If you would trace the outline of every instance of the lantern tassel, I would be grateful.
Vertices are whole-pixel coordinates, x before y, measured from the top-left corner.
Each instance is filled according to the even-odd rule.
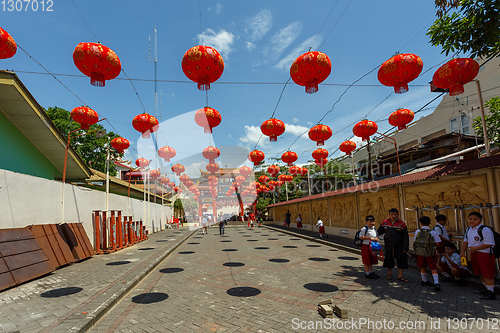
[[[277,137],[275,136],[270,136],[270,141],[272,142],[276,142],[277,141]]]
[[[458,83],[459,84],[455,84],[449,87],[449,96],[456,96],[461,94],[464,93],[464,87],[463,85]]]
[[[199,90],[205,91],[210,90],[210,83],[202,83],[198,82],[197,86]]]
[[[204,128],[204,133],[211,134],[212,132],[212,128],[209,126],[205,127]]]
[[[305,88],[306,93],[310,94],[315,93],[318,91],[318,85],[316,84],[312,84],[314,85],[307,85]]]
[[[409,85],[405,83],[403,84],[402,84],[394,86],[394,89],[395,93],[400,94],[405,93],[409,90],[408,86]]]
[[[85,130],[89,130],[90,126],[89,124],[81,123],[81,125],[80,129]]]
[[[317,146],[323,146],[324,145],[324,141],[320,140],[321,141],[317,141]]]
[[[149,130],[142,133],[142,138],[148,139],[149,137],[150,139],[150,132]]]
[[[103,75],[99,73],[94,72],[91,76],[91,85],[98,87],[104,87],[105,85],[105,80]]]

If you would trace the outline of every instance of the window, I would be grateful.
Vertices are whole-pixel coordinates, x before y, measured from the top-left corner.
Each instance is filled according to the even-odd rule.
[[[470,124],[469,118],[470,120],[469,116],[464,114],[459,117],[451,119],[450,122],[450,131],[452,132],[456,132],[468,135],[469,133],[470,135],[470,129],[469,122]]]

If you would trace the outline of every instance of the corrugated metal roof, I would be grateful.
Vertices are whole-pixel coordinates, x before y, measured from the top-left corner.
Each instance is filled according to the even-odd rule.
[[[423,171],[409,173],[403,175],[370,182],[333,191],[300,198],[274,204],[267,206],[269,207],[273,207],[323,198],[335,196],[348,193],[354,193],[360,191],[364,191],[377,188],[386,187],[433,178],[440,177],[451,174],[465,172],[489,167],[500,166],[500,154],[497,155],[452,165],[425,167]]]

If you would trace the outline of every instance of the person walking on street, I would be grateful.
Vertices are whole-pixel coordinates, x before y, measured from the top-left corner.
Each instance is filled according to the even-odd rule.
[[[319,218],[321,217],[318,217],[318,221],[317,222],[316,227],[319,227],[319,235],[322,240],[323,236],[321,235],[325,234],[325,231],[323,221]]]
[[[404,269],[408,269],[408,265],[407,252],[409,248],[409,237],[406,223],[399,218],[399,211],[395,208],[391,208],[389,211],[389,217],[385,219],[377,231],[379,236],[384,235],[384,250],[385,257],[383,267],[386,267],[388,271],[386,278],[391,281],[392,277],[392,268],[394,268],[394,261],[397,260],[398,274],[397,280],[404,282],[409,282],[403,275]]]
[[[219,223],[219,231],[220,235],[223,235],[225,231],[225,221],[221,219]]]
[[[291,214],[289,210],[287,210],[287,213],[285,215],[285,224],[288,229],[290,226],[291,218]]]
[[[296,221],[297,221],[297,228],[299,232],[300,232],[303,226],[302,223],[302,218],[300,214],[299,214]]]

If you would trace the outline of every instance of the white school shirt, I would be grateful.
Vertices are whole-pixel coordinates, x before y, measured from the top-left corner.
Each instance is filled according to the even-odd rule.
[[[438,223],[434,228],[433,230],[439,235],[442,235],[444,238],[449,240],[450,238],[445,227]]]
[[[368,237],[377,238],[378,236],[377,231],[375,227],[371,228],[369,226],[365,226],[360,230],[359,237],[365,236]],[[369,245],[371,241],[372,240],[365,240],[367,239],[363,240],[362,244]]]
[[[482,223],[476,227],[470,227],[466,233],[464,237],[464,241],[468,243],[468,247],[476,247],[484,244],[491,245],[495,245],[494,237],[493,233],[490,228],[486,227],[482,228],[483,240],[482,242],[478,233],[479,227],[483,225]],[[478,250],[475,252],[489,253],[491,252],[491,248],[484,249]]]
[[[321,227],[323,226],[323,222],[320,220],[319,219],[316,225],[316,226]]]
[[[455,252],[450,258],[451,261],[460,267],[462,266],[461,259],[459,254]],[[452,267],[452,266],[444,256],[441,259],[442,262],[447,264],[451,269]]]
[[[430,233],[433,237],[436,243],[441,242],[441,240],[439,236],[436,232],[437,231],[432,230],[427,226],[422,226],[421,229],[425,229],[430,230]],[[415,232],[414,237],[414,241],[415,241],[419,231],[421,230],[419,229],[418,228]]]

